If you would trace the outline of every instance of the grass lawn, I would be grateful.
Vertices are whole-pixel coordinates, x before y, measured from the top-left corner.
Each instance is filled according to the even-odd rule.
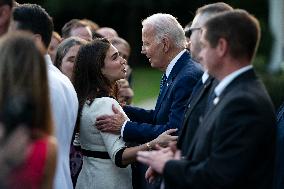
[[[133,84],[134,96],[133,103],[136,104],[148,99],[157,97],[159,93],[159,89],[160,81],[162,73],[161,71],[154,69],[150,67],[144,68],[139,68],[139,67],[133,69]]]

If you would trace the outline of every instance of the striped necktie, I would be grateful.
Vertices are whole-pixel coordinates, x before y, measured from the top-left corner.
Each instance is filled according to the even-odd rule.
[[[167,78],[166,74],[163,74],[160,84],[160,94],[162,90],[165,84],[166,84]]]

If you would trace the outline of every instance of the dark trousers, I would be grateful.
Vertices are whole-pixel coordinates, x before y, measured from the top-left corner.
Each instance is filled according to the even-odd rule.
[[[162,180],[161,177],[157,178],[154,183],[151,183],[151,184],[146,181],[145,176],[146,171],[148,168],[149,167],[145,165],[138,162],[136,162],[131,165],[132,169],[132,179],[133,189],[160,189],[161,181]]]

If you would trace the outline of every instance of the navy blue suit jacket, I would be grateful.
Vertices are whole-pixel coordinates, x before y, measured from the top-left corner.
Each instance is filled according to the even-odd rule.
[[[123,137],[125,141],[136,142],[143,143],[152,140],[158,136],[163,132],[169,129],[174,128],[180,128],[183,119],[183,115],[185,110],[187,101],[189,98],[195,85],[202,75],[202,72],[191,59],[189,52],[185,52],[177,61],[170,74],[167,80],[167,84],[166,85],[161,92],[159,96],[154,110],[145,110],[137,107],[125,106],[124,110],[130,119],[126,124],[123,133]]]

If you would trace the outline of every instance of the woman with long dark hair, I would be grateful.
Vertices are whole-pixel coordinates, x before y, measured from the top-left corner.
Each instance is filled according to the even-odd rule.
[[[116,81],[125,77],[126,74],[125,61],[119,54],[116,48],[106,39],[96,39],[88,44],[81,46],[76,58],[73,76],[72,80],[79,99],[79,110],[77,123],[80,127],[80,141],[83,154],[83,166],[78,178],[76,189],[90,188],[127,189],[132,188],[131,173],[131,168],[126,166],[136,160],[136,152],[143,150],[148,150],[155,147],[155,145],[168,142],[176,139],[176,136],[170,136],[169,134],[177,130],[174,129],[167,131],[151,142],[134,147],[129,148],[125,146],[125,142],[123,141],[121,136],[113,134],[100,132],[95,126],[96,117],[106,114],[114,114],[112,110],[113,105],[127,117],[122,108],[117,101],[117,92]]]

